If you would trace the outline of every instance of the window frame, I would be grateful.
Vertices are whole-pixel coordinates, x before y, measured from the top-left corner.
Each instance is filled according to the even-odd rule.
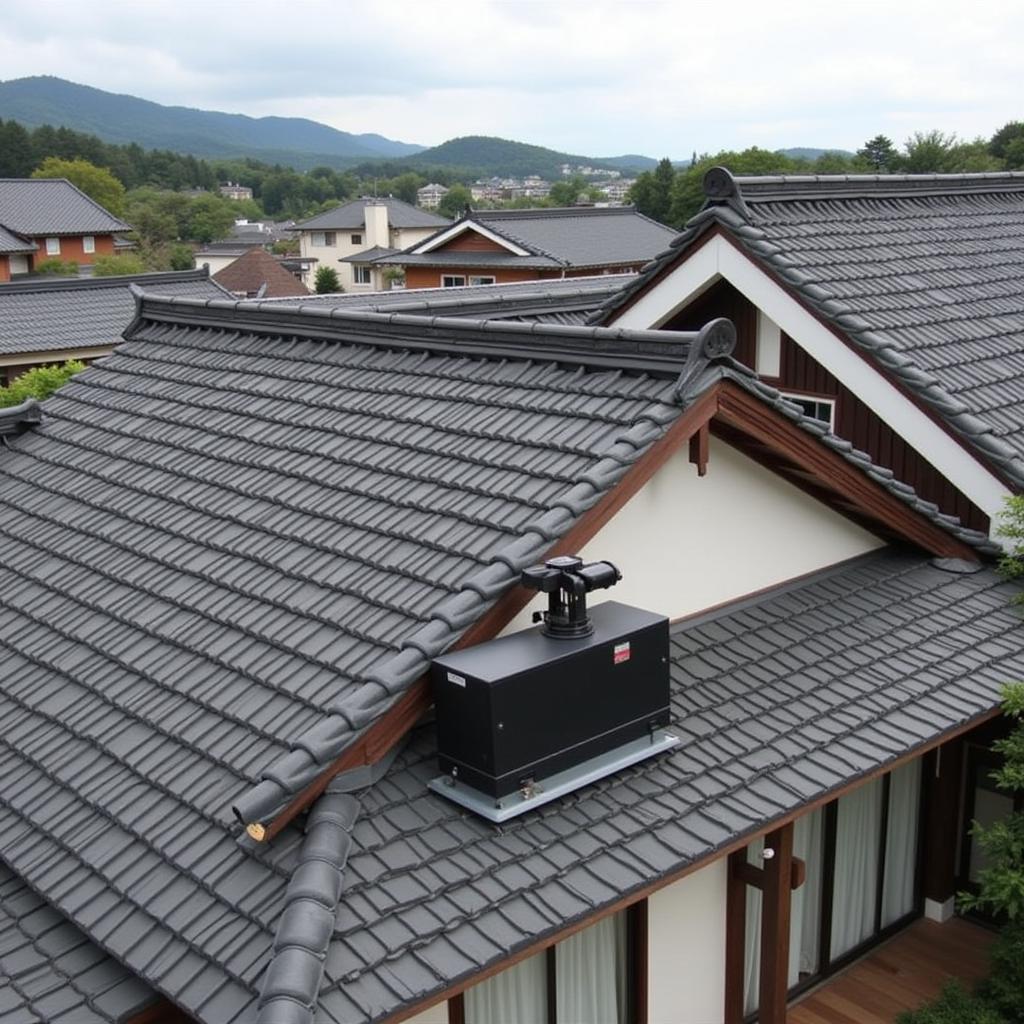
[[[444,288],[451,287],[462,287],[466,285],[466,275],[442,274],[440,277],[440,286]]]
[[[312,231],[310,245],[314,248],[322,248],[326,247],[331,248],[336,247],[337,241],[337,233],[334,231]],[[318,238],[322,240],[318,242]]]
[[[84,235],[82,238],[82,249],[84,254],[95,254],[96,250],[95,240],[95,236],[91,235]]]
[[[45,252],[48,257],[55,256],[59,256],[61,253],[61,249],[60,238],[55,236],[51,236],[45,238]]]
[[[837,399],[832,396],[804,393],[781,391],[782,397],[801,406],[805,414],[827,425],[830,431],[834,432],[836,427]],[[809,404],[815,406],[818,413],[827,407],[829,414],[827,420],[808,409]]]
[[[353,283],[356,285],[373,285],[372,274],[372,268],[368,265],[358,265],[353,265]]]
[[[492,285],[497,283],[495,275],[470,275],[467,279],[467,284],[470,286],[477,286]]]
[[[350,236],[350,244],[355,245],[363,245],[363,235],[360,233],[351,233]]]

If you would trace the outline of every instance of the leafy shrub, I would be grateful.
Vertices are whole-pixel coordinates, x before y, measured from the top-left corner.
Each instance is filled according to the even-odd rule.
[[[1017,920],[1003,927],[990,952],[991,967],[989,977],[977,987],[979,996],[995,1009],[1008,1024],[1024,1024],[1024,921]]]
[[[342,291],[337,273],[332,267],[324,265],[319,267],[316,272],[314,282],[314,286],[316,294],[332,294]]]
[[[97,255],[93,264],[93,274],[98,277],[122,275],[134,275],[143,273],[146,269],[142,258],[137,255],[125,253],[112,255]]]
[[[896,1019],[896,1024],[1007,1024],[998,1012],[981,999],[968,993],[958,981],[949,981],[944,988],[940,996],[934,1001],[913,1011],[903,1011]]]
[[[79,271],[78,263],[74,261],[64,261],[55,257],[51,257],[34,264],[34,271],[39,274],[53,275],[58,276],[77,276]]]
[[[37,367],[28,371],[17,378],[6,388],[0,387],[0,408],[15,406],[30,398],[45,399],[63,385],[75,374],[85,369],[85,365],[78,360],[69,360],[61,366],[56,364]]]

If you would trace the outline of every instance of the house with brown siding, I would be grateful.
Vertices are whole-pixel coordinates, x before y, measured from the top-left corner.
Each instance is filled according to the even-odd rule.
[[[1001,683],[1024,672],[1014,588],[991,568],[999,548],[928,502],[736,359],[736,329],[720,318],[695,331],[645,330],[142,295],[122,345],[47,401],[1,412],[0,710],[6,723],[0,758],[0,859],[51,915],[162,995],[149,1022],[183,1014],[200,1022],[490,1024],[499,1021],[738,1024],[748,1012],[784,1024],[787,1001],[925,913],[941,919],[950,906],[969,809],[950,794],[984,789],[976,752],[997,720]],[[467,807],[459,775],[442,768],[432,686],[466,684],[430,671],[440,656],[502,657],[500,644],[555,643],[531,623],[548,601],[527,586],[577,553],[585,565],[611,561],[622,579],[591,597],[594,617],[636,608],[660,622],[666,702],[655,756],[609,765],[555,792],[546,776],[517,778],[504,822]],[[541,699],[518,709],[517,737],[566,734],[587,713],[590,676],[568,666],[574,700]],[[652,651],[608,648],[606,673]],[[969,844],[960,859],[968,877],[979,861]]]
[[[730,316],[738,329],[737,358],[944,511],[984,531],[991,527],[1006,494],[1024,487],[1024,173],[734,178],[720,167],[705,177],[706,203],[668,250],[590,320],[594,323],[635,328],[681,329],[715,315]]]
[[[40,262],[51,259],[77,263],[80,269],[90,267],[96,255],[114,255],[116,234],[132,230],[130,226],[111,214],[65,179],[0,179],[0,282],[10,280],[13,275],[30,273]]]
[[[402,252],[376,256],[374,264],[399,267],[405,271],[405,288],[456,287],[610,273],[634,273],[662,250],[675,234],[672,230],[640,214],[630,207],[576,207],[557,209],[471,211],[455,223]]]

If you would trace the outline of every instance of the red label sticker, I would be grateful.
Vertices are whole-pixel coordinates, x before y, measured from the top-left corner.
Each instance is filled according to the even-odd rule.
[[[630,641],[614,645],[613,654],[613,664],[619,664],[627,661],[631,658]]]

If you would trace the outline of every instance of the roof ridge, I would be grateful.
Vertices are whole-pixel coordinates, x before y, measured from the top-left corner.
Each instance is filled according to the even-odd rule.
[[[156,271],[137,274],[63,278],[50,279],[46,278],[36,278],[0,283],[0,295],[86,289],[91,290],[113,287],[122,287],[126,284],[143,283],[173,283],[211,279],[206,265],[202,268],[179,271]]]

